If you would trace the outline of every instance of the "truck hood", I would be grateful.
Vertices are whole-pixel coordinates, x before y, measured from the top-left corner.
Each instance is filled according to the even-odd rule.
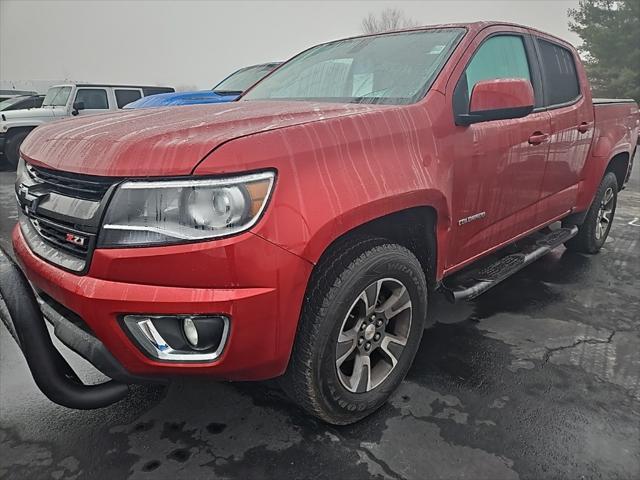
[[[230,95],[222,95],[210,90],[197,91],[180,92],[160,94],[144,97],[123,107],[126,109],[149,108],[168,106],[205,104],[230,102],[238,98],[238,94]]]
[[[2,117],[8,122],[11,122],[13,120],[21,120],[35,118],[54,118],[54,109],[49,107],[44,108],[40,108],[22,109],[5,111],[1,112]]]
[[[341,104],[306,102],[254,101],[239,101],[234,103],[133,110],[53,122],[35,129],[22,144],[21,153],[28,161],[42,166],[65,171],[92,175],[126,177],[188,175],[200,161],[219,145],[232,139],[271,130],[389,107],[360,104]]]

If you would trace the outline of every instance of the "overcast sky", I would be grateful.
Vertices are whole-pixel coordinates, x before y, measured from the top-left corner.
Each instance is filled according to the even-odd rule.
[[[485,20],[503,20],[526,24],[557,35],[577,44],[580,40],[568,30],[567,9],[577,5],[578,0],[408,1],[172,1],[168,0],[130,1],[62,1],[0,0],[0,80],[9,81],[69,79],[96,82],[159,84],[209,88],[235,69],[252,64],[286,59],[305,48],[321,42],[361,33],[361,19],[370,12],[378,12],[389,7],[401,8],[409,17],[423,24]]]

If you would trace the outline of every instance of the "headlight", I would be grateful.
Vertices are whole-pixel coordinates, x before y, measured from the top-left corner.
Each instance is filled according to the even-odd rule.
[[[249,229],[256,223],[265,207],[271,192],[275,177],[274,171],[221,179],[206,179],[154,181],[126,181],[118,187],[108,207],[98,241],[98,246],[121,246],[167,244],[202,240],[231,235]]]

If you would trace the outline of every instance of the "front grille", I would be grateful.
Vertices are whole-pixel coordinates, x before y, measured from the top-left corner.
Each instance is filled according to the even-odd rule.
[[[41,217],[33,217],[29,219],[37,232],[42,236],[44,240],[52,244],[61,250],[80,258],[86,259],[93,239],[93,235],[75,230],[63,225],[48,221]]]
[[[21,164],[18,169],[18,177],[16,185],[16,194],[21,211],[19,222],[24,236],[32,251],[45,260],[75,273],[86,273],[95,244],[100,225],[101,216],[109,196],[119,179],[111,177],[100,177],[55,171],[51,169]]]
[[[43,184],[52,191],[76,198],[82,198],[92,200],[101,200],[107,191],[117,180],[110,177],[101,177],[75,174],[67,172],[60,172],[40,167],[36,167],[32,165],[27,165],[27,170],[32,179]]]

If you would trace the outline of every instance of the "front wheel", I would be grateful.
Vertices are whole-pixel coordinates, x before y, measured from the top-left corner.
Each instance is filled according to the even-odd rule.
[[[610,231],[615,213],[617,202],[618,186],[616,176],[611,172],[607,172],[603,178],[599,186],[591,206],[582,225],[579,226],[578,234],[564,244],[570,250],[592,254],[598,253],[604,244]]]
[[[412,253],[404,247],[381,240],[370,239],[357,242],[346,249],[336,249],[334,255],[319,264],[312,278],[288,369],[282,380],[283,387],[290,397],[311,414],[331,424],[350,424],[366,416],[381,406],[404,378],[418,349],[424,327],[427,304],[427,289],[425,277],[420,263]]]

